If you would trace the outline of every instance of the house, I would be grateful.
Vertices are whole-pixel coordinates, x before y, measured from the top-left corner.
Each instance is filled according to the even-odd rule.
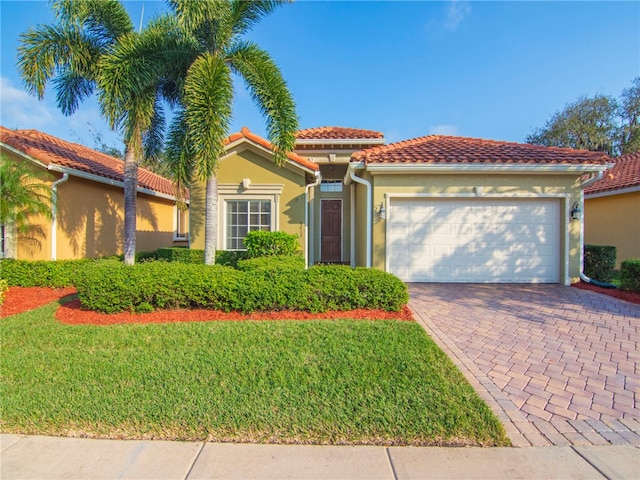
[[[78,144],[69,142],[35,130],[12,130],[0,126],[0,151],[16,161],[29,163],[33,169],[43,172],[47,178],[44,182],[53,192],[52,212],[53,220],[38,218],[32,219],[32,223],[39,227],[40,235],[25,237],[12,232],[10,226],[2,226],[2,257],[35,260],[68,259],[114,255],[123,252],[124,203],[123,186],[124,170],[122,161]],[[136,247],[138,251],[151,251],[160,247],[188,245],[188,212],[177,207],[173,184],[170,180],[140,167],[138,174]]]
[[[381,132],[337,127],[323,127],[298,131],[296,147],[284,168],[274,166],[272,145],[246,129],[226,139],[226,153],[218,168],[220,225],[217,249],[241,249],[243,235],[250,229],[275,229],[298,235],[308,264],[326,262],[375,267],[393,273],[406,281],[451,282],[540,282],[568,284],[579,279],[581,267],[581,220],[577,218],[583,188],[609,167],[609,157],[601,153],[477,139],[434,135],[385,145]],[[191,247],[203,248],[203,187],[191,192]]]
[[[597,245],[615,245],[617,250],[616,268],[620,268],[621,261],[631,258],[640,258],[640,152],[638,152],[611,159],[615,165],[603,175],[602,179],[584,189],[584,206],[585,214],[584,227],[585,243]]]

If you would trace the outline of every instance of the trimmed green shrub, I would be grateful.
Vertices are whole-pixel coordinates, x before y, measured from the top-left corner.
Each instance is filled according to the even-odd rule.
[[[34,287],[33,286],[58,288],[71,286],[75,285],[75,281],[79,272],[84,266],[95,262],[95,260],[89,259],[45,261],[33,261],[7,259],[0,261],[0,278],[7,280],[8,284],[11,286]]]
[[[306,271],[313,297],[312,305],[321,311],[332,310],[346,310],[359,308],[374,309],[381,309],[391,311],[398,311],[407,304],[409,299],[407,287],[403,282],[393,275],[379,270],[368,268],[333,265],[321,265],[310,268]]]
[[[237,269],[243,271],[266,270],[304,270],[305,267],[304,258],[298,255],[279,255],[281,256],[261,257],[239,260],[237,263]]]
[[[86,267],[79,274],[76,287],[83,307],[93,310],[109,313],[124,311],[140,312],[158,308],[162,309],[189,308],[206,308],[230,311],[232,298],[242,274],[228,267],[185,264],[178,262],[149,262],[128,266],[116,261],[100,261]]]
[[[246,251],[230,250],[216,250],[216,258],[215,263],[218,265],[229,266],[235,268],[237,267],[238,261],[246,258]]]
[[[0,279],[0,305],[4,304],[5,295],[8,290],[9,286],[7,280],[3,279]]]
[[[586,276],[601,282],[611,282],[616,260],[616,246],[584,245],[584,272]]]
[[[406,285],[393,275],[372,269],[331,266],[316,267],[306,270],[299,266],[299,258],[294,261],[289,257],[284,257],[282,268],[268,267],[267,263],[255,265],[250,262],[244,265],[249,269],[242,271],[218,265],[211,266],[173,262],[150,262],[127,266],[120,262],[111,260],[95,262],[82,269],[76,282],[80,300],[84,308],[110,313],[122,311],[143,312],[151,309],[188,308],[200,308],[247,312],[273,310],[292,310],[318,312],[330,310],[349,310],[359,308],[399,311],[409,300]]]
[[[621,271],[620,273],[621,289],[640,292],[640,258],[625,259],[621,264]]]
[[[262,257],[267,256],[292,255],[296,254],[300,248],[298,241],[297,236],[280,231],[262,231],[256,230],[248,232],[244,240],[245,245],[248,258]]]
[[[171,262],[175,262],[199,264],[204,264],[204,250],[186,248],[182,247],[171,247],[169,248],[161,248],[157,250],[157,258],[160,260],[165,260]]]

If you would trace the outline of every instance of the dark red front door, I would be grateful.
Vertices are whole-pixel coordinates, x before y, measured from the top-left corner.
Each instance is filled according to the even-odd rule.
[[[341,237],[342,209],[342,200],[322,200],[321,207],[321,262],[326,263],[332,263],[341,262],[341,245],[342,241]]]

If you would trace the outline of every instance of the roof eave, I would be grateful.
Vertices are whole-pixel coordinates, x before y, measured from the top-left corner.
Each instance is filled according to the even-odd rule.
[[[589,193],[585,192],[585,199],[590,199],[609,196],[619,195],[637,192],[640,192],[640,185],[634,185],[636,186],[631,186],[619,188],[614,188],[606,190]]]
[[[260,143],[253,140],[245,136],[244,136],[225,145],[225,154],[220,159],[220,161],[238,152],[237,148],[244,143],[248,143],[255,148],[268,155],[273,157],[273,151]],[[287,156],[287,165],[300,169],[308,173],[313,174],[317,171],[319,171],[319,167],[316,169],[311,168],[292,159]]]
[[[330,145],[381,145],[385,144],[385,138],[372,138],[368,139],[358,138],[353,139],[349,138],[336,138],[334,139],[296,139],[296,145],[317,145],[321,146]]]
[[[474,173],[517,174],[524,174],[537,173],[546,174],[577,173],[602,172],[608,169],[608,165],[598,164],[546,164],[542,165],[538,164],[433,164],[426,163],[418,164],[400,164],[366,163],[365,169],[373,175],[378,174],[402,174],[425,173],[437,174],[440,173],[455,173],[459,174]]]

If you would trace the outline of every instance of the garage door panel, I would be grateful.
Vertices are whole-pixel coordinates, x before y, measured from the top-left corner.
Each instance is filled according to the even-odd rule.
[[[405,281],[480,282],[557,282],[559,278],[559,201],[545,199],[392,199],[389,208],[388,241],[389,269]]]

